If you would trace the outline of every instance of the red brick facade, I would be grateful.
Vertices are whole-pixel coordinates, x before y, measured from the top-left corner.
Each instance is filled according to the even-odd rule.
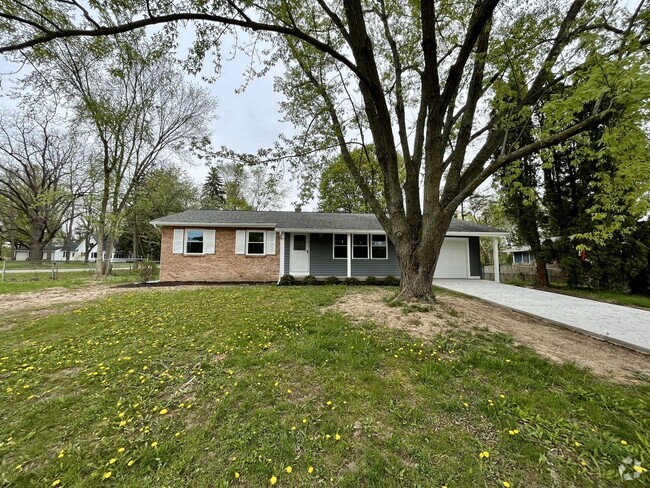
[[[216,234],[216,248],[214,254],[189,255],[173,253],[173,227],[162,227],[162,236],[160,274],[161,281],[195,281],[218,282],[275,282],[279,279],[280,263],[280,236],[276,232],[276,251],[275,255],[251,256],[243,254],[235,254],[235,242],[236,228],[215,228]],[[271,229],[254,229],[258,230],[273,230]]]

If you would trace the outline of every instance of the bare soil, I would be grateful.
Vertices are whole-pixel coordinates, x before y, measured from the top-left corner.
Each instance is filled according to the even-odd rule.
[[[628,383],[643,378],[650,378],[650,356],[646,355],[563,328],[526,315],[479,300],[444,294],[438,295],[436,304],[428,308],[413,306],[389,306],[385,300],[392,292],[378,290],[367,293],[347,294],[331,308],[348,316],[351,320],[360,321],[371,320],[380,325],[404,330],[416,337],[424,339],[453,330],[473,332],[484,330],[511,335],[515,344],[529,347],[542,356],[558,363],[572,362],[579,366],[592,370],[596,375],[619,382]]]

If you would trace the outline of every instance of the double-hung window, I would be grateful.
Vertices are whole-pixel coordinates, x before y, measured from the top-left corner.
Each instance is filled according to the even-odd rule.
[[[352,259],[366,259],[369,257],[368,242],[368,234],[353,234],[353,248]]]
[[[371,235],[371,259],[388,259],[387,250],[387,240],[386,235]]]
[[[250,230],[247,231],[246,250],[246,254],[251,255],[265,255],[265,231],[254,231]]]
[[[185,231],[186,239],[185,254],[203,254],[204,250],[204,230],[190,229]]]
[[[347,250],[348,245],[347,234],[334,234],[333,251],[333,259],[346,259],[348,254],[348,248]]]

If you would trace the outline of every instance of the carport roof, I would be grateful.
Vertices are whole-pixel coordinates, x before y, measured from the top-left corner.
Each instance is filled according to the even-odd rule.
[[[151,224],[159,227],[168,226],[177,226],[198,227],[202,226],[221,227],[272,227],[279,231],[293,232],[300,231],[318,232],[345,231],[384,231],[374,214],[329,213],[278,211],[236,211],[214,210],[189,210],[152,220]],[[446,235],[508,235],[508,232],[491,227],[470,222],[453,219]]]

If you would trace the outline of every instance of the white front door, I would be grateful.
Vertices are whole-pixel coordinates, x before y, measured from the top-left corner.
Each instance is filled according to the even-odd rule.
[[[304,234],[294,234],[292,233],[290,237],[290,254],[289,273],[294,276],[308,276],[310,271],[309,256],[309,242],[308,235]]]
[[[446,237],[443,242],[433,278],[462,278],[467,279],[469,276],[469,242],[467,238],[460,238]]]

